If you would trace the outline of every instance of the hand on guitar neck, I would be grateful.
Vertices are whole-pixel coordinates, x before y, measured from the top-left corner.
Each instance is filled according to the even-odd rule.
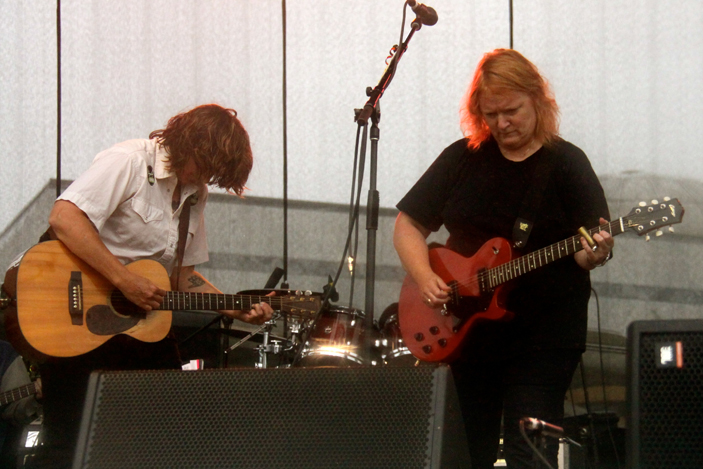
[[[175,290],[188,293],[205,293],[222,294],[222,292],[211,283],[192,266],[187,266],[182,268],[179,277],[174,273],[171,277],[172,282],[175,282],[174,278],[178,278],[180,283]],[[265,323],[270,320],[273,314],[273,310],[269,304],[265,302],[251,304],[251,309],[240,310],[224,309],[217,309],[216,311],[229,317],[253,324],[260,325]],[[273,296],[276,292],[271,292],[267,296]]]
[[[610,257],[612,249],[614,245],[614,240],[611,234],[605,231],[594,233],[590,240],[593,244],[589,243],[585,236],[581,236],[580,243],[584,249],[574,254],[574,258],[580,267],[586,270],[591,270],[604,264]],[[610,222],[601,217],[600,224],[605,225]]]

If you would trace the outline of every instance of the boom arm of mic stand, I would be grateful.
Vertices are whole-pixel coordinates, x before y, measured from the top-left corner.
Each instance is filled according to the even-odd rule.
[[[366,125],[369,119],[386,89],[392,80],[398,63],[407,48],[408,44],[415,32],[421,28],[421,24],[417,19],[412,22],[410,31],[405,41],[399,46],[398,50],[394,55],[379,82],[377,86],[372,90],[364,107],[357,117],[357,121],[359,125]]]

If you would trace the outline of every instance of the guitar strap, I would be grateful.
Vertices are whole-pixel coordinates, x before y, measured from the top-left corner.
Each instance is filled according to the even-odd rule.
[[[179,218],[179,230],[177,252],[177,261],[176,284],[174,289],[178,290],[178,287],[180,279],[180,273],[187,239],[190,215],[190,208],[197,200],[196,194],[191,194],[184,203]]]
[[[534,224],[534,217],[542,202],[543,194],[555,165],[553,152],[546,145],[535,170],[535,174],[532,182],[528,189],[520,210],[519,215],[515,222],[513,229],[513,246],[518,249],[525,247]]]

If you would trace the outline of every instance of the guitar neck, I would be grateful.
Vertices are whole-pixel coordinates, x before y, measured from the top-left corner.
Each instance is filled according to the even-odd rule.
[[[20,387],[0,394],[0,406],[4,406],[21,399],[32,395],[36,393],[36,387],[35,383],[31,383]]]
[[[261,303],[269,303],[275,309],[280,309],[284,301],[284,297],[268,296],[242,295],[186,292],[169,291],[158,309],[165,310],[250,310],[254,304]]]
[[[478,275],[482,291],[490,291],[502,284],[560,259],[570,256],[583,249],[580,241],[581,235],[576,235],[551,245],[512,260],[499,266],[486,270]],[[589,235],[605,231],[615,236],[623,233],[628,225],[627,217],[623,217],[613,221],[588,230]]]

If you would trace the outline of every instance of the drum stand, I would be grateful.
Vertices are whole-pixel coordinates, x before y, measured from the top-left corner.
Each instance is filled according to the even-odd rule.
[[[269,339],[270,331],[273,325],[267,325],[263,333],[263,340],[262,344],[257,347],[259,359],[258,363],[256,365],[257,368],[267,368],[267,354],[270,353],[279,354],[283,349],[280,340],[271,340],[269,343]]]
[[[268,368],[268,355],[272,353],[276,355],[293,350],[296,346],[301,327],[301,325],[296,322],[289,323],[287,327],[290,331],[290,340],[286,336],[285,345],[282,340],[276,339],[271,339],[271,332],[273,328],[277,323],[277,320],[281,318],[280,314],[276,313],[271,319],[257,329],[253,331],[233,345],[226,349],[224,352],[226,354],[240,346],[258,334],[262,332],[262,344],[257,346],[258,356],[258,361],[255,365],[256,368],[263,369]]]

